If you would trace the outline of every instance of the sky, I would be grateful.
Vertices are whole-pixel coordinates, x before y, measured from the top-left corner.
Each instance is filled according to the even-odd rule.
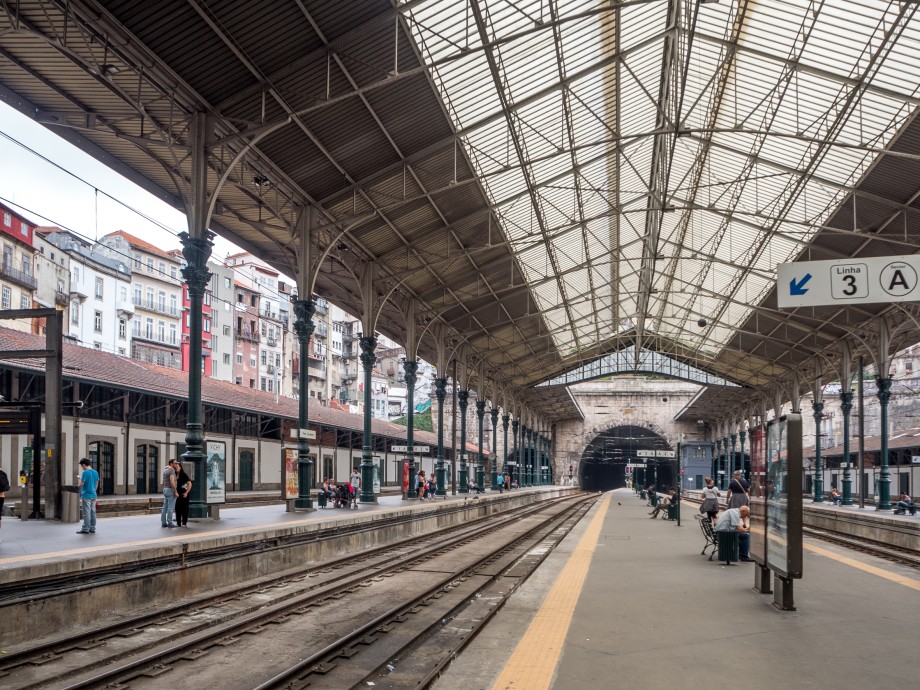
[[[52,225],[71,230],[92,241],[114,231],[123,230],[167,250],[181,247],[177,234],[188,229],[185,216],[44,127],[0,101],[0,201],[37,225]],[[234,244],[217,237],[211,259],[222,260],[229,254],[240,251]]]

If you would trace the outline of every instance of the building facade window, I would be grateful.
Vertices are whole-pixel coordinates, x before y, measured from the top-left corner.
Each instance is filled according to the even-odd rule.
[[[31,309],[31,298],[27,295],[23,294],[21,296],[20,309]]]
[[[170,325],[170,344],[175,345],[177,344],[177,329],[176,324],[172,323]]]
[[[236,358],[237,365],[238,364],[242,364],[243,362],[243,357],[242,353],[237,353]]]
[[[11,308],[11,290],[8,286],[3,286],[2,291],[2,300],[0,300],[0,304],[2,304],[2,308],[7,309]]]
[[[125,319],[119,319],[118,331],[118,335],[120,339],[126,339],[127,329],[127,324]]]
[[[134,268],[138,270],[140,270],[142,266],[142,262],[141,257],[139,254],[135,253],[133,256],[133,260]]]
[[[178,276],[178,272],[177,267],[173,265],[170,269],[170,274],[171,278],[175,280]]]
[[[94,331],[98,333],[102,333],[102,312],[97,309],[94,313]]]
[[[160,320],[157,323],[157,335],[160,342],[166,342],[166,326],[164,321]]]
[[[151,258],[147,258],[146,265],[146,269],[147,273],[151,273],[151,275],[154,271],[154,260]]]
[[[178,313],[178,309],[177,294],[170,294],[170,312],[173,316]]]
[[[104,282],[102,277],[95,277],[95,297],[98,299],[103,299],[104,289]]]
[[[224,353],[223,356],[223,364],[228,365],[230,365],[230,357],[229,353]]]
[[[152,340],[154,331],[154,323],[152,317],[147,317],[145,325],[145,334],[146,338]]]
[[[71,306],[71,323],[74,325],[79,325],[80,310],[80,306],[79,302],[74,302]]]

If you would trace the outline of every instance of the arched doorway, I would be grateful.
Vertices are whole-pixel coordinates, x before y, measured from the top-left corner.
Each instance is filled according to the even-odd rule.
[[[89,444],[88,455],[93,467],[99,472],[101,481],[101,495],[113,495],[115,492],[115,457],[114,444],[106,441],[94,441]]]
[[[139,494],[155,494],[159,492],[159,479],[158,475],[159,455],[159,447],[153,444],[139,444],[136,448],[136,492]]]
[[[666,439],[659,434],[646,428],[632,425],[624,425],[609,429],[595,436],[586,446],[579,462],[578,475],[581,488],[588,491],[603,491],[627,486],[627,479],[630,474],[635,481],[644,486],[654,483],[659,490],[664,490],[675,482],[677,461],[673,458],[661,458],[647,459],[639,455],[648,455],[647,451],[668,451],[670,447]],[[628,468],[627,464],[646,464],[645,468]]]

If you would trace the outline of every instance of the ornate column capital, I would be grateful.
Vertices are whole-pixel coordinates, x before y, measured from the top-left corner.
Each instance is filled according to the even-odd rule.
[[[311,300],[293,300],[293,306],[295,315],[294,330],[299,341],[303,343],[308,343],[315,329],[315,324],[313,318],[315,311],[315,303]]]
[[[207,261],[211,254],[213,245],[210,239],[194,237],[183,231],[179,236],[183,248],[182,252],[187,265],[180,270],[187,285],[190,299],[199,296],[203,296],[211,274],[207,267]]]
[[[476,411],[477,417],[481,420],[483,419],[485,412],[485,406],[486,404],[484,400],[477,400],[476,405]]]
[[[812,407],[814,415],[814,418],[819,424],[823,416],[824,402],[820,401],[816,401],[812,403]]]
[[[510,418],[510,414],[506,414],[502,416],[502,425],[504,430],[507,431],[507,430],[509,426]]]
[[[878,391],[877,396],[883,405],[887,405],[889,401],[891,393],[890,391],[892,383],[892,378],[883,378],[876,375],[876,383]]]
[[[465,414],[468,407],[469,397],[469,390],[459,390],[458,393],[458,404],[461,411]]]
[[[436,397],[439,402],[439,404],[443,404],[446,394],[447,378],[435,378],[434,381]]]
[[[404,376],[407,386],[413,387],[417,380],[418,362],[413,360],[405,360],[403,364],[404,372]]]
[[[360,359],[366,371],[370,371],[376,362],[375,351],[377,340],[374,336],[362,336],[359,341],[361,350]]]
[[[511,427],[514,434],[517,434],[518,430],[519,429],[521,424],[519,420],[516,419],[511,422]]]
[[[845,417],[849,417],[852,410],[854,393],[849,390],[847,391],[842,391],[839,395],[841,402],[841,408]]]

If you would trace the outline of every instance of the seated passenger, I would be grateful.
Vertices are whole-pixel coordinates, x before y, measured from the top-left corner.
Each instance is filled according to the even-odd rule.
[[[902,492],[897,503],[897,507],[903,512],[908,511],[911,507],[912,501],[910,496],[906,493]]]
[[[737,531],[739,534],[739,556],[741,561],[749,562],[754,560],[749,558],[750,536],[750,529],[747,522],[750,514],[750,507],[745,505],[738,508],[730,508],[721,513],[714,527],[714,532],[724,532]]]
[[[830,497],[833,503],[837,505],[841,504],[842,496],[835,486],[831,487]]]
[[[656,518],[661,511],[666,508],[672,502],[676,502],[676,491],[673,487],[669,487],[668,491],[671,497],[662,499],[656,503],[654,510],[649,513],[652,519]]]

